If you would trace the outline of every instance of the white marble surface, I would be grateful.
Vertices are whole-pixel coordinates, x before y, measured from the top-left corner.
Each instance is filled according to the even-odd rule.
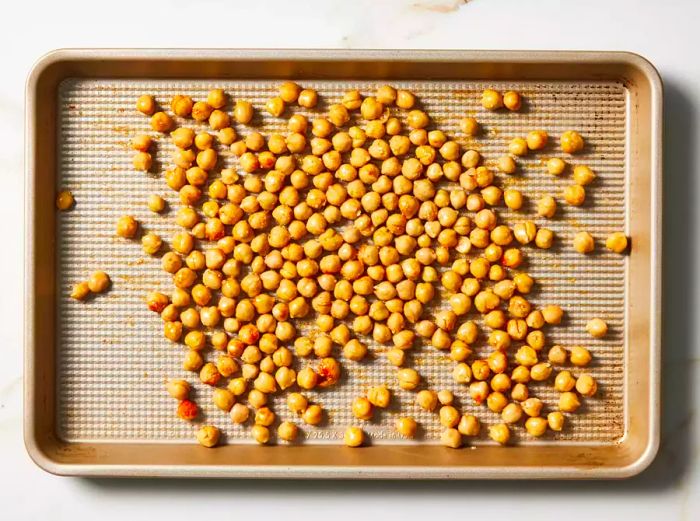
[[[89,1],[42,2],[27,0],[3,4],[3,28],[0,32],[3,72],[0,82],[0,185],[4,199],[0,207],[5,253],[0,259],[3,286],[0,299],[0,519],[121,519],[167,518],[259,515],[273,512],[286,518],[389,519],[492,515],[541,519],[618,519],[633,512],[636,519],[698,519],[700,515],[700,471],[698,467],[699,346],[696,304],[700,286],[695,270],[698,254],[698,213],[695,208],[700,192],[696,178],[700,160],[699,109],[700,67],[698,63],[700,3],[691,1],[585,1],[445,0],[252,1],[248,2],[163,0],[152,2],[120,0],[108,8]],[[25,453],[21,435],[22,343],[23,96],[25,78],[33,62],[46,51],[62,47],[216,47],[550,49],[630,50],[643,54],[657,66],[665,82],[665,264],[664,405],[662,450],[652,467],[637,479],[609,483],[380,483],[99,480],[56,478],[36,468]]]

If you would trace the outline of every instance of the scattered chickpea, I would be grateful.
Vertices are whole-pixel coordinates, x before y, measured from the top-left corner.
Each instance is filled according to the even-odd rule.
[[[165,201],[160,195],[153,194],[148,197],[147,204],[149,210],[155,213],[161,213],[165,208]]]
[[[257,443],[262,444],[267,444],[270,439],[270,432],[267,426],[256,424],[251,428],[251,433],[252,437]]]
[[[606,248],[615,253],[624,253],[628,246],[628,242],[627,238],[625,234],[621,232],[613,232],[606,240]]]
[[[563,429],[565,418],[561,412],[557,411],[552,411],[547,416],[547,420],[548,426],[552,431],[559,432]]]
[[[110,277],[106,272],[102,271],[94,271],[90,276],[87,282],[87,285],[90,291],[94,293],[101,293],[107,290],[111,283]]]
[[[513,111],[517,111],[521,109],[522,102],[520,94],[514,91],[507,91],[503,97],[503,103],[508,110]]]
[[[299,94],[297,99],[297,103],[302,107],[307,108],[311,108],[315,107],[318,102],[318,95],[316,91],[312,89],[303,89]]]
[[[346,446],[355,448],[356,447],[360,447],[364,442],[364,433],[361,428],[353,426],[347,428],[344,435],[344,442]]]
[[[575,387],[577,392],[581,394],[582,396],[591,397],[595,395],[597,391],[597,384],[595,380],[591,375],[587,374],[581,374],[576,381]]]
[[[546,432],[548,425],[548,421],[541,417],[531,417],[526,420],[525,425],[526,430],[528,434],[534,437],[539,437],[543,436]]]
[[[587,232],[583,231],[575,234],[573,241],[573,246],[576,251],[580,253],[586,254],[592,252],[595,248],[595,243],[593,237]]]
[[[559,175],[563,173],[566,167],[566,162],[559,158],[554,157],[547,160],[546,165],[548,173],[555,175]]]
[[[170,396],[179,401],[187,399],[189,395],[191,388],[188,382],[184,380],[169,380],[166,385],[167,392]]]
[[[463,441],[462,436],[458,430],[454,428],[447,428],[442,432],[441,437],[441,443],[445,446],[451,448],[458,448],[462,446]]]
[[[417,423],[413,418],[409,417],[400,417],[396,422],[396,429],[398,433],[407,438],[414,438],[416,434],[417,428]]]
[[[560,137],[560,144],[562,151],[566,153],[573,154],[581,151],[584,147],[584,140],[578,132],[569,130],[564,132]]]
[[[134,217],[126,215],[128,216],[122,216],[117,222],[117,233],[120,237],[129,238],[133,238],[136,234],[138,230],[139,224]]]
[[[70,297],[76,300],[83,300],[87,298],[90,293],[90,288],[88,282],[79,282],[73,286]]]
[[[543,149],[546,145],[548,141],[548,135],[545,131],[539,130],[535,130],[537,131],[532,131],[527,134],[526,139],[528,149],[533,150],[539,150]]]
[[[496,424],[489,427],[488,432],[490,438],[503,446],[509,442],[511,434],[510,429],[507,424],[503,423],[499,424]]]
[[[564,392],[560,394],[558,406],[561,411],[571,413],[576,412],[580,406],[580,401],[576,393],[572,392]]]
[[[483,107],[488,110],[496,110],[504,106],[504,102],[503,97],[498,91],[491,89],[485,89],[482,94],[481,102]]]
[[[475,118],[471,117],[467,117],[460,120],[460,128],[463,133],[467,136],[476,136],[479,132],[480,128],[479,124]]]
[[[136,105],[136,109],[146,115],[151,115],[155,113],[156,107],[156,103],[153,96],[147,95],[141,95],[137,100]]]
[[[564,198],[566,202],[574,206],[580,206],[584,204],[586,197],[585,189],[579,185],[570,185],[565,189],[564,194]]]
[[[579,185],[583,186],[587,185],[591,183],[595,180],[596,174],[587,166],[583,165],[579,165],[574,168],[573,174],[573,178],[575,182]]]
[[[67,210],[73,206],[75,201],[73,196],[71,192],[67,190],[62,190],[64,191],[59,192],[56,198],[56,206],[59,210],[63,211]]]
[[[281,423],[278,427],[277,431],[278,437],[282,440],[289,442],[293,442],[297,438],[298,432],[298,427],[294,423],[287,421]]]
[[[605,336],[608,331],[608,327],[606,322],[599,318],[595,318],[588,321],[586,325],[586,330],[592,337],[597,338],[601,338]]]
[[[528,145],[526,140],[522,138],[514,138],[509,144],[508,149],[509,153],[518,156],[523,156],[527,154],[528,150]]]

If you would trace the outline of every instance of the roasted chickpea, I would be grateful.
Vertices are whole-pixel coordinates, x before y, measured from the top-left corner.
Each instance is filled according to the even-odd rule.
[[[583,149],[585,144],[583,138],[578,132],[569,130],[564,132],[560,137],[560,145],[562,150],[566,153],[573,154],[579,152]]]
[[[595,247],[595,243],[593,237],[587,232],[583,231],[575,234],[573,241],[573,246],[576,251],[580,253],[586,254],[592,252]]]
[[[498,91],[491,89],[485,89],[482,94],[481,103],[484,108],[488,110],[496,110],[502,108],[504,104],[503,96]]]
[[[623,253],[627,249],[628,243],[627,237],[624,233],[620,232],[613,232],[606,240],[606,248],[616,253]]]

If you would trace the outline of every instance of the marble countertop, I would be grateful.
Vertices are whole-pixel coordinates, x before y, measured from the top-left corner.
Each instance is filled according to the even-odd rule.
[[[45,2],[28,0],[7,4],[0,38],[4,71],[0,85],[0,179],[5,201],[0,207],[0,222],[15,224],[4,231],[4,247],[10,254],[0,256],[4,285],[0,300],[0,351],[0,519],[11,521],[23,519],[143,519],[255,515],[273,512],[288,519],[324,516],[339,519],[425,519],[431,517],[497,515],[501,518],[574,519],[618,519],[632,513],[636,519],[697,519],[700,506],[700,471],[698,461],[700,379],[697,304],[700,288],[697,274],[699,217],[695,202],[700,199],[697,177],[700,164],[700,68],[697,63],[699,4],[690,0],[671,2],[633,0],[580,2],[499,0],[441,0],[265,1],[246,2],[162,0],[151,2],[121,0],[108,10],[86,1]],[[665,83],[664,280],[663,407],[662,447],[651,468],[636,478],[618,482],[556,482],[366,483],[79,479],[54,477],[37,468],[28,457],[22,443],[22,301],[23,221],[23,103],[25,78],[33,62],[46,51],[63,47],[178,47],[508,49],[630,50],[646,56],[659,70]]]

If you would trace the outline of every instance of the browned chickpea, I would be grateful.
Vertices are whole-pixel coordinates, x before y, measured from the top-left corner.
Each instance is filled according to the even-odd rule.
[[[475,118],[471,117],[467,117],[460,120],[460,128],[466,136],[475,136],[479,133],[480,127],[479,129],[479,124]]]
[[[317,92],[313,89],[303,89],[299,94],[297,99],[297,103],[302,107],[307,108],[311,108],[315,107],[318,102],[318,96]]]
[[[155,100],[153,96],[147,95],[141,95],[137,100],[136,105],[136,109],[146,115],[152,115],[156,110],[156,104]]]
[[[178,116],[186,118],[190,116],[192,111],[193,105],[194,103],[191,97],[187,96],[180,95],[176,95],[172,98],[170,106],[173,113]]]
[[[522,100],[520,94],[514,91],[507,91],[503,97],[503,103],[508,110],[513,111],[519,111],[522,105]]]
[[[488,110],[496,110],[503,107],[503,98],[501,94],[497,91],[493,89],[485,89],[482,94],[481,102],[483,107]]]

